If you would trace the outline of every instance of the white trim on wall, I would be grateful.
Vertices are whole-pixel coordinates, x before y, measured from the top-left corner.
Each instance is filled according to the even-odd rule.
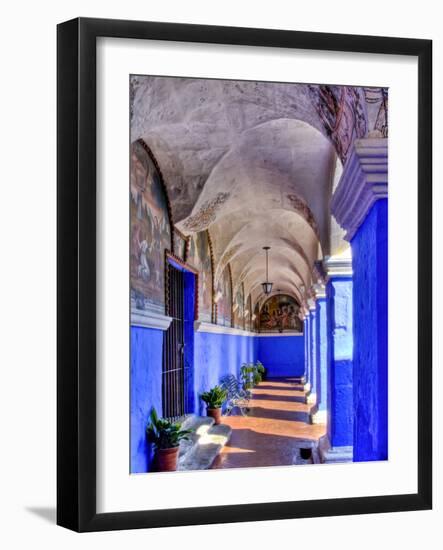
[[[256,336],[261,337],[286,337],[299,336],[303,336],[303,332],[290,331],[286,331],[288,332],[276,333],[256,333]]]
[[[221,334],[226,334],[246,336],[259,337],[280,337],[297,336],[301,336],[304,334],[299,332],[291,331],[280,333],[259,333],[236,328],[219,325],[202,321],[194,321],[194,328],[195,332],[201,332]]]
[[[248,336],[257,336],[257,333],[249,331],[246,331],[242,329],[213,324],[202,321],[194,321],[194,328],[195,332],[201,332],[221,334],[226,334]]]
[[[164,330],[168,329],[172,321],[172,317],[150,311],[144,310],[131,310],[131,326],[137,326],[146,328],[150,328]]]

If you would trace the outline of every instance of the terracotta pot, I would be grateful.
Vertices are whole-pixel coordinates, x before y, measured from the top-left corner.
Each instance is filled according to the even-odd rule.
[[[207,415],[213,418],[214,418],[215,424],[217,425],[221,423],[221,412],[222,414],[221,408],[207,408]]]
[[[179,447],[174,447],[172,448],[162,449],[158,449],[156,452],[157,466],[159,471],[176,471],[177,469]]]

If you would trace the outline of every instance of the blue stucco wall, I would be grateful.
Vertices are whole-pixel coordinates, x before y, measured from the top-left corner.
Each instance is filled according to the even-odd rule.
[[[327,304],[325,298],[317,298],[316,305],[317,310],[316,315],[316,324],[317,322],[316,336],[317,342],[316,347],[317,357],[316,361],[317,367],[317,406],[319,411],[327,410],[328,395],[327,386],[327,362],[328,358],[327,353]]]
[[[305,342],[305,380],[307,384],[311,385],[311,355],[309,351],[311,328],[310,318],[308,314],[305,318],[303,325],[303,338]]]
[[[221,378],[227,374],[232,374],[239,378],[240,368],[243,363],[255,362],[257,358],[257,339],[250,336],[196,332],[194,338],[194,390],[195,400],[193,410],[195,414],[204,415],[206,410],[204,403],[199,399],[199,395],[219,383]]]
[[[261,361],[267,370],[267,377],[282,377],[291,376],[300,377],[304,375],[305,369],[304,346],[304,336],[261,337],[257,337],[258,344],[257,357]]]
[[[317,328],[316,311],[312,309],[309,314],[310,320],[310,337],[309,346],[310,358],[311,380],[310,393],[317,396],[318,388],[318,376],[317,353]]]
[[[354,461],[385,460],[388,455],[388,421],[387,414],[388,400],[387,396],[388,380],[388,257],[387,231],[388,215],[387,198],[376,202],[351,242],[353,261],[354,283],[353,295],[355,312],[354,323],[354,344],[355,348],[354,365]]]
[[[131,326],[131,370],[130,387],[131,399],[130,403],[131,411],[131,473],[147,472],[152,462],[152,451],[147,444],[145,431],[151,407],[155,407],[158,412],[162,410],[161,382],[162,370],[162,359],[163,331],[160,330]]]
[[[328,434],[330,442],[333,447],[352,446],[353,442],[353,330],[352,277],[331,277],[328,282],[327,289],[328,309],[327,313],[328,325],[328,370],[330,395],[328,401]]]

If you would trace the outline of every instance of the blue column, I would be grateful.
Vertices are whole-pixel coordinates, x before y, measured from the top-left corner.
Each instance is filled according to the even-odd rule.
[[[356,314],[354,320],[354,461],[386,460],[388,456],[387,410],[388,406],[387,388],[388,384],[388,251],[387,235],[388,215],[387,199],[379,199],[375,203],[351,240],[353,261],[354,281],[353,297]]]
[[[309,348],[310,356],[310,390],[307,396],[307,403],[315,403],[317,398],[317,384],[318,380],[317,373],[317,343],[316,334],[317,330],[316,321],[316,317],[315,304],[312,309],[311,308],[309,312],[310,322],[310,350]]]
[[[304,322],[304,333],[305,355],[305,390],[310,391],[311,376],[310,367],[310,320],[309,313],[307,313]]]
[[[330,276],[327,286],[328,348],[328,384],[329,388],[328,411],[328,437],[332,449],[343,448],[347,453],[351,453],[353,442],[353,360],[352,297],[352,276]]]
[[[316,390],[317,400],[317,408],[315,413],[311,418],[312,423],[326,423],[327,418],[328,396],[328,365],[327,342],[328,333],[327,320],[327,307],[326,296],[317,296],[316,307],[316,346],[317,386]]]

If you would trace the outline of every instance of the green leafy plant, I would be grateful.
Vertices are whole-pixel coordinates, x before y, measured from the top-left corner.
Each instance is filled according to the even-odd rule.
[[[245,363],[241,366],[240,373],[240,378],[242,382],[244,390],[248,390],[254,387],[254,379],[255,365],[251,363]]]
[[[259,382],[260,382],[264,379],[266,371],[266,370],[263,364],[259,361],[257,361],[256,364],[256,368],[258,375],[259,373],[260,378]]]
[[[181,440],[187,440],[190,433],[192,433],[192,430],[181,430],[181,423],[175,423],[163,418],[159,418],[155,409],[153,407],[150,414],[150,422],[147,427],[147,432],[148,440],[154,445],[155,449],[167,449],[179,446]]]
[[[243,364],[240,370],[240,377],[242,381],[244,390],[248,390],[252,388],[261,382],[263,378],[263,374],[265,373],[265,369],[263,365],[259,360],[256,364],[251,363],[247,363]]]
[[[206,403],[208,408],[213,409],[217,408],[221,408],[223,404],[227,398],[227,391],[220,386],[216,385],[208,391],[201,394],[201,399]]]

